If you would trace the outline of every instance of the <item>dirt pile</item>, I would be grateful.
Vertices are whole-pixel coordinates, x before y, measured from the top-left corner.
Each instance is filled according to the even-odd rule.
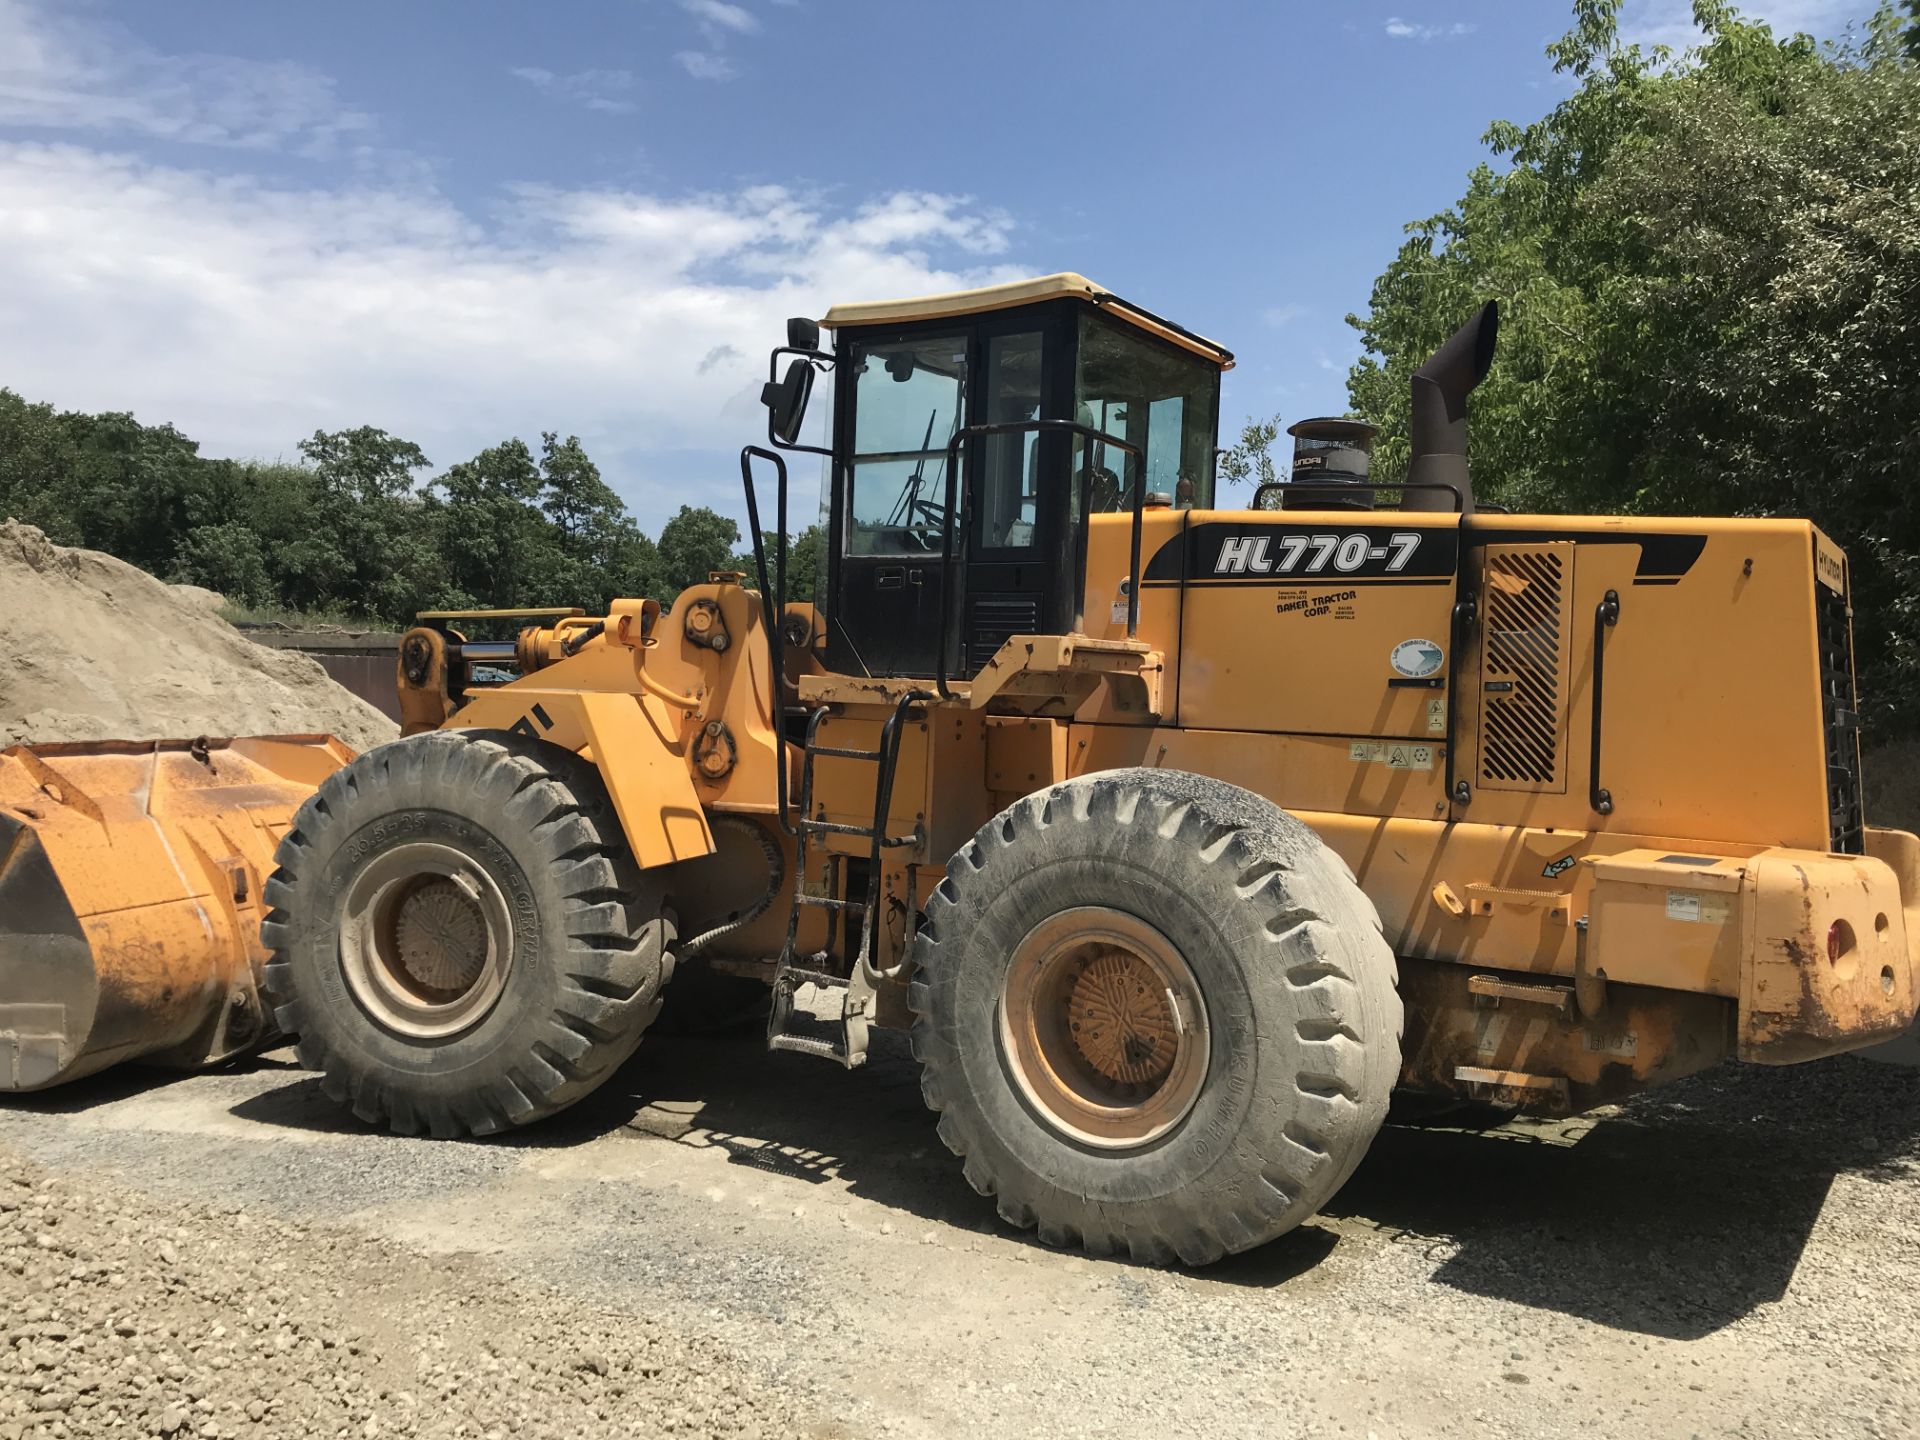
[[[734,1357],[648,1318],[609,1315],[509,1282],[476,1257],[428,1257],[341,1231],[255,1219],[234,1207],[163,1206],[92,1177],[59,1177],[0,1149],[0,1436],[8,1440],[115,1435],[211,1440],[221,1437],[506,1437],[815,1435],[785,1396],[752,1379]]]
[[[198,587],[169,585],[130,565],[101,553],[57,546],[32,527],[10,520],[0,523],[0,746],[11,743],[329,731],[360,750],[396,737],[396,728],[385,716],[332,681],[317,662],[304,655],[257,646],[218,617],[219,598]]]

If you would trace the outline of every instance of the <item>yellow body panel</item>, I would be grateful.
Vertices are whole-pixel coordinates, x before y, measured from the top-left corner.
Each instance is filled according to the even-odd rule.
[[[769,727],[774,693],[759,597],[729,580],[691,588],[665,616],[649,603],[619,602],[604,632],[585,639],[571,656],[544,630],[522,645],[523,654],[537,647],[545,663],[514,685],[477,692],[444,723],[454,726],[516,730],[588,754],[600,768],[642,868],[708,855],[715,848],[705,809],[767,814],[776,808],[773,766],[784,762]]]

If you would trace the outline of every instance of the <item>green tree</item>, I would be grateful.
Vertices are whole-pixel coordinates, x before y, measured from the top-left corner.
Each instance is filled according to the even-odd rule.
[[[1230,485],[1252,484],[1256,496],[1260,486],[1277,482],[1280,478],[1273,450],[1284,430],[1281,416],[1265,420],[1249,419],[1244,423],[1240,438],[1220,456],[1218,475]]]
[[[29,403],[11,390],[0,389],[0,518],[12,517],[37,526],[58,543],[81,544],[81,511],[72,493],[73,448],[68,429],[50,405]]]
[[[250,606],[272,606],[279,598],[259,533],[243,521],[227,521],[193,528],[183,538],[177,552],[171,581],[195,584],[218,592],[229,601]]]
[[[710,572],[734,569],[734,551],[742,536],[736,522],[706,507],[683,506],[662,528],[658,541],[659,568],[654,595],[665,603],[691,585],[706,582]]]
[[[1355,323],[1369,350],[1348,378],[1352,409],[1382,427],[1375,473],[1405,473],[1409,373],[1486,297],[1502,301],[1501,350],[1492,374],[1474,395],[1472,449],[1476,487],[1483,495],[1534,511],[1809,515],[1852,553],[1862,700],[1878,722],[1896,722],[1919,701],[1920,531],[1910,479],[1920,427],[1920,394],[1910,381],[1920,363],[1920,70],[1906,57],[1891,9],[1882,9],[1862,39],[1823,49],[1806,36],[1779,37],[1716,0],[1695,0],[1701,43],[1682,58],[1622,43],[1615,0],[1579,0],[1573,30],[1548,51],[1578,89],[1533,125],[1494,124],[1486,139],[1505,167],[1477,166],[1456,205],[1415,225]]]
[[[510,608],[554,602],[549,592],[564,567],[557,534],[537,503],[545,481],[526,443],[512,438],[450,468],[435,484],[443,497],[443,553],[452,600],[461,607]]]
[[[615,492],[607,486],[576,435],[560,441],[555,432],[545,432],[542,439],[542,509],[557,532],[560,563],[551,582],[573,602],[601,611],[615,598],[643,598],[657,589],[659,565],[656,547],[638,529]]]
[[[419,489],[415,474],[430,463],[417,445],[370,426],[351,430],[317,433],[299,445],[314,474],[314,519],[343,564],[333,575],[331,592],[312,597],[316,603],[398,621],[448,596],[443,551],[443,506]]]
[[[786,558],[786,585],[782,602],[818,602],[818,589],[825,571],[825,531],[823,525],[815,524],[788,539]],[[764,531],[762,541],[770,583],[778,585],[777,531]],[[755,557],[750,548],[736,553],[731,564],[746,575],[748,586],[758,588]]]

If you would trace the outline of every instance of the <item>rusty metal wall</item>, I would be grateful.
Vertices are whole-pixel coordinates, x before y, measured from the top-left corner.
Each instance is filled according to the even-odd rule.
[[[275,648],[297,650],[316,659],[336,682],[383,712],[398,724],[402,719],[395,680],[399,634],[374,632],[354,633],[328,633],[242,627],[251,640]]]
[[[310,652],[339,684],[375,706],[397,723],[401,720],[395,676],[396,657],[393,651],[372,655],[317,651]]]

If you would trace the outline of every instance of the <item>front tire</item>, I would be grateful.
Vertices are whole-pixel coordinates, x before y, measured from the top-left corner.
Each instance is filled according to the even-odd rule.
[[[1383,1120],[1400,1064],[1396,965],[1374,909],[1345,866],[1307,827],[1252,792],[1183,771],[1117,770],[1073,780],[1021,800],[990,821],[950,862],[915,942],[910,996],[923,1093],[976,1190],[997,1196],[1001,1216],[1053,1243],[1155,1263],[1203,1264],[1271,1240],[1311,1216],[1354,1171]]]
[[[670,966],[670,922],[633,863],[597,771],[570,751],[502,732],[448,731],[413,737],[370,751],[330,777],[304,805],[277,851],[262,938],[273,951],[262,985],[280,1028],[295,1038],[301,1063],[320,1072],[323,1091],[369,1122],[445,1138],[493,1133],[542,1119],[588,1094],[631,1054],[655,1013]]]

